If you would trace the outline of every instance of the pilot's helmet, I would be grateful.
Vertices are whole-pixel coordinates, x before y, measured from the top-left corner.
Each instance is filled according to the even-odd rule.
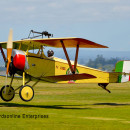
[[[50,50],[47,51],[47,53],[48,57],[52,57],[54,55],[54,51],[50,49]]]

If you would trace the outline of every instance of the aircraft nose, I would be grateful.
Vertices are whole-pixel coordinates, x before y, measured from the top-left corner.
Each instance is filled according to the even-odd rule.
[[[26,56],[24,52],[20,50],[16,50],[14,49],[12,54],[13,60],[13,64],[16,69],[23,71],[29,68]]]

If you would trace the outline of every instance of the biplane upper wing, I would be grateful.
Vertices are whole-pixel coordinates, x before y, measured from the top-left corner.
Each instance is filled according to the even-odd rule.
[[[13,41],[13,49],[17,49],[19,48],[21,50],[27,50],[28,47],[30,49],[28,50],[35,49],[39,49],[39,48],[41,45],[46,46],[61,48],[62,48],[61,41],[64,42],[65,47],[67,48],[76,47],[77,45],[78,44],[80,48],[108,48],[107,46],[101,45],[86,39],[80,38],[46,38],[48,39],[44,38],[46,39],[26,39],[17,41]],[[0,45],[3,46],[1,47],[6,49],[6,46],[7,42],[0,42]]]
[[[49,76],[43,77],[41,78],[47,81],[54,82],[63,81],[76,80],[87,79],[96,78],[96,77],[90,74],[82,73],[81,74],[77,74],[65,75]]]

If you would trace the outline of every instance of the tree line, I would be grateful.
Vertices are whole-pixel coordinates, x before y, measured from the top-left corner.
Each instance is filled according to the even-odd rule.
[[[104,55],[97,55],[97,56],[94,60],[90,59],[89,60],[86,65],[86,66],[98,69],[106,71],[112,71],[115,67],[115,63],[116,65],[117,61],[122,60],[120,58],[116,57],[117,58],[113,58],[107,59],[102,56]]]

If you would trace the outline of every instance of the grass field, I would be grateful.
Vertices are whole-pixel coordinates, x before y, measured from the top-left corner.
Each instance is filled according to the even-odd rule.
[[[113,92],[110,94],[101,88],[96,84],[51,84],[39,83],[35,88],[35,95],[33,100],[29,102],[25,102],[21,100],[17,93],[15,97],[12,102],[5,102],[0,99],[0,129],[28,129],[28,130],[32,129],[55,130],[77,130],[81,129],[84,130],[120,130],[130,130],[130,83],[115,84],[111,84],[107,87]],[[22,84],[22,81],[15,80],[13,84],[14,88]],[[11,118],[3,118],[3,114],[5,116],[11,115],[16,116],[21,116],[16,118],[15,117]],[[5,78],[1,78],[1,86],[5,85]],[[48,115],[48,118],[42,118],[41,115]],[[35,119],[33,115],[40,116],[39,118]],[[22,114],[29,115],[25,119]]]

